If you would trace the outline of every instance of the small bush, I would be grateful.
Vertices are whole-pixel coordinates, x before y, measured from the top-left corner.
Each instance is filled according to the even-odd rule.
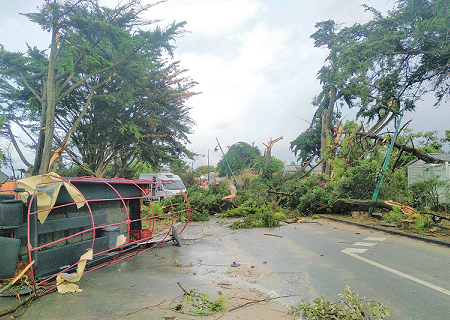
[[[414,218],[415,222],[415,224],[414,228],[416,232],[421,233],[425,233],[432,225],[432,220],[431,216],[427,215],[419,215]]]
[[[441,206],[439,200],[440,193],[444,194],[448,193],[450,187],[448,182],[442,181],[436,178],[417,182],[410,186],[410,190],[412,194],[414,200],[413,205],[421,210],[425,211],[429,208],[433,210],[438,210]]]

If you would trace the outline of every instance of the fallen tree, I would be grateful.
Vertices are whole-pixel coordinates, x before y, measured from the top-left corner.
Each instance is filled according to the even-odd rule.
[[[442,160],[437,159],[419,150],[419,149],[394,142],[394,147],[401,150],[412,154],[418,158],[426,162],[426,163],[437,162],[442,162]],[[384,143],[386,140],[386,138],[374,134],[361,132],[356,132],[356,134],[360,136],[369,138]]]

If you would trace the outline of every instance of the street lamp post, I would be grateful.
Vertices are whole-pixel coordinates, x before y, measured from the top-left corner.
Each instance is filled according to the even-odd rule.
[[[195,161],[196,161],[202,157],[205,157],[205,155],[198,155],[198,157],[196,158],[193,157],[192,160],[192,166],[191,168],[193,173],[195,171],[194,166]]]

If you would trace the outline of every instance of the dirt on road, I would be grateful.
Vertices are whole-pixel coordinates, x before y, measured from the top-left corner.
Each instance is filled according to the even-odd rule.
[[[252,261],[243,255],[233,241],[228,241],[234,232],[226,228],[230,222],[214,219],[205,223],[191,223],[181,235],[183,245],[179,247],[170,242],[122,261],[114,263],[104,268],[85,274],[78,283],[83,291],[64,295],[57,293],[46,294],[32,302],[20,319],[162,319],[205,319],[220,319],[224,320],[237,319],[294,319],[288,313],[289,307],[283,302],[284,298],[264,285],[269,274],[260,269],[266,263],[262,261]],[[18,302],[17,297],[1,297],[0,302],[0,311],[10,308]],[[215,311],[209,310],[211,302],[216,303]],[[220,312],[221,305],[227,309]],[[7,315],[0,319],[11,317]]]

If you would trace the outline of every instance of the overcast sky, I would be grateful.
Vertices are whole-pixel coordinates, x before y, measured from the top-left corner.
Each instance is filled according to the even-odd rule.
[[[169,0],[152,8],[147,13],[149,19],[163,19],[159,24],[163,26],[176,22],[186,21],[186,33],[176,43],[175,59],[180,60],[183,68],[189,69],[187,74],[200,84],[194,90],[202,93],[189,99],[187,104],[191,108],[191,117],[196,122],[189,149],[206,156],[195,161],[194,167],[207,164],[207,153],[209,148],[210,165],[215,165],[222,155],[214,151],[217,136],[226,153],[227,147],[239,141],[254,143],[262,152],[269,139],[284,136],[282,140],[273,146],[272,155],[288,163],[297,159],[289,150],[290,142],[307,128],[315,110],[311,105],[312,98],[322,90],[317,77],[317,72],[322,66],[328,51],[324,49],[315,48],[310,36],[315,30],[315,22],[331,19],[348,26],[356,22],[364,23],[372,18],[371,13],[365,13],[360,4],[366,3],[384,12],[394,6],[395,0],[175,0]],[[43,49],[48,46],[49,36],[17,13],[35,11],[44,1],[32,0],[22,1],[19,7],[15,1],[0,0],[0,42],[9,51],[25,51],[26,43]],[[404,115],[404,121],[412,119],[411,127],[416,131],[439,130],[442,137],[449,128],[450,108],[446,103],[435,109],[432,100],[421,102],[416,113]],[[355,112],[343,110],[343,115],[353,121]],[[118,0],[103,0],[102,3],[114,6]]]

